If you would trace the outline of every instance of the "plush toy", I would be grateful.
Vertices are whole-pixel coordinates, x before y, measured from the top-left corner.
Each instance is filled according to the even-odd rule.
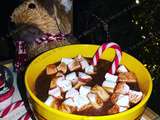
[[[17,59],[19,63],[17,65],[18,67],[25,63],[24,62],[32,60],[38,55],[43,52],[53,48],[62,46],[70,44],[78,43],[78,42],[72,35],[72,5],[72,0],[24,0],[24,2],[13,11],[11,18],[12,22],[15,23],[16,27],[16,33],[13,37],[16,41],[17,54],[19,54]]]

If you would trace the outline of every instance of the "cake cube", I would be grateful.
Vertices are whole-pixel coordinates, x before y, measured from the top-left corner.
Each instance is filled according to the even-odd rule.
[[[92,105],[95,109],[98,109],[102,107],[103,105],[103,101],[98,95],[93,93],[89,93],[88,96],[89,99]]]
[[[74,60],[74,61],[68,64],[68,68],[70,71],[74,71],[80,69],[81,67],[80,63],[78,61]]]
[[[143,97],[143,93],[139,91],[130,90],[129,93],[129,101],[134,104],[136,104],[141,101],[141,100]]]
[[[49,64],[46,68],[46,74],[48,75],[52,75],[57,73],[57,70],[56,65],[52,64]]]
[[[124,73],[119,73],[118,76],[120,82],[134,83],[138,81],[137,80],[136,75],[132,72],[126,72]]]
[[[96,85],[92,88],[92,92],[97,94],[104,102],[108,100],[110,96],[105,90],[106,89],[102,89],[104,88],[98,85]]]
[[[61,62],[57,67],[57,70],[65,74],[67,71],[67,65],[65,63]]]
[[[122,94],[128,94],[129,93],[130,87],[125,83],[118,83],[115,89],[115,93]]]

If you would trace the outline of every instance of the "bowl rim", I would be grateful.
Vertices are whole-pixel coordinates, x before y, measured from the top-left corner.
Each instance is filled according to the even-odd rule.
[[[67,47],[74,46],[76,47],[81,46],[88,46],[99,47],[99,45],[89,44],[76,44],[72,45],[68,45],[60,47],[55,48],[45,52],[36,57],[29,65],[27,68],[27,70],[25,72],[25,84],[27,91],[33,100],[43,108],[49,110],[49,111],[58,115],[62,115],[63,113],[63,116],[68,117],[75,117],[73,118],[77,117],[80,118],[78,117],[88,118],[92,117],[93,118],[97,118],[104,119],[106,117],[113,117],[114,115],[114,119],[116,117],[122,116],[126,116],[124,115],[129,114],[133,112],[137,109],[140,108],[146,104],[152,92],[153,85],[151,76],[149,72],[146,68],[139,60],[127,53],[122,51],[122,54],[126,54],[126,55],[131,57],[137,61],[139,65],[140,64],[143,65],[145,70],[147,73],[149,80],[149,89],[147,93],[142,101],[132,108],[126,111],[119,113],[111,115],[95,116],[91,116],[81,115],[66,113],[50,107],[45,104],[40,100],[36,97],[36,96],[31,90],[27,81],[27,77],[26,76],[28,73],[30,68],[34,62],[36,60],[40,58],[45,54],[52,52],[54,50],[62,49]]]

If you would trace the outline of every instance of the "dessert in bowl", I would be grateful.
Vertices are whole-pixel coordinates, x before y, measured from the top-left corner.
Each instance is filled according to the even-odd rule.
[[[30,96],[29,98],[33,109],[37,115],[38,118],[45,119],[65,119],[69,120],[92,119],[98,120],[99,119],[104,119],[108,120],[110,119],[129,120],[133,120],[138,118],[143,112],[152,90],[152,83],[151,78],[149,73],[143,65],[137,60],[133,57],[123,52],[122,57],[121,64],[123,64],[123,68],[121,72],[124,72],[124,67],[130,73],[131,71],[131,76],[136,76],[137,86],[139,87],[132,87],[135,85],[128,83],[124,82],[124,73],[118,73],[114,75],[108,73],[107,75],[103,72],[105,71],[107,72],[107,68],[104,68],[104,71],[99,72],[100,70],[98,67],[97,70],[91,72],[99,74],[103,73],[104,79],[97,81],[100,83],[96,83],[89,85],[93,82],[88,82],[87,84],[79,85],[74,81],[76,83],[71,83],[69,88],[63,89],[64,84],[52,84],[53,86],[50,85],[51,80],[49,80],[48,85],[45,90],[45,83],[43,87],[43,85],[37,84],[36,80],[37,81],[45,70],[47,68],[52,67],[49,65],[55,65],[57,71],[57,67],[62,63],[62,58],[70,58],[75,59],[79,54],[83,58],[89,60],[89,58],[92,58],[95,52],[99,46],[95,45],[72,45],[54,49],[42,54],[33,61],[29,66],[26,72],[25,77],[25,82],[27,90]],[[105,63],[109,65],[114,58],[115,53],[113,49],[109,49],[105,51],[101,57],[102,64],[101,66]],[[80,70],[80,71],[68,69],[69,72],[64,73],[63,75],[67,76],[68,74],[72,74],[76,73],[77,76],[87,78],[87,81],[94,81],[95,76],[93,75],[86,76],[87,72]],[[56,107],[50,106],[50,102],[46,102],[49,95],[62,100],[57,108]],[[139,97],[143,100],[137,100],[135,105],[129,104],[135,102],[135,98],[133,101],[129,101],[129,91],[133,93],[133,90],[138,92]],[[92,112],[103,107],[104,105],[106,109],[105,102],[111,99],[113,104],[108,107],[108,109],[102,110],[102,112],[98,114],[98,112]],[[119,76],[117,80],[112,79],[116,84],[111,84],[107,82],[107,76],[110,76],[114,78],[117,74]],[[74,106],[72,110],[69,103],[73,102],[71,98],[77,95],[75,93],[78,95],[73,100],[76,101],[76,107]],[[97,96],[98,103],[95,103],[90,99],[95,96]],[[99,89],[103,91],[105,95],[98,94]],[[58,90],[60,94],[55,96],[54,91]],[[117,98],[122,98],[124,100],[129,102],[122,102]],[[72,89],[72,92],[76,95],[69,94],[69,90]],[[125,90],[122,90],[118,88],[124,88],[124,86],[127,86]],[[42,91],[45,91],[45,97],[44,97]],[[90,109],[90,112],[84,111]],[[119,78],[123,78],[120,82]],[[84,81],[81,79],[79,83]],[[130,82],[134,82],[133,78]],[[82,95],[87,95],[87,98]],[[130,105],[132,108],[128,109]],[[54,73],[56,75],[58,71]],[[112,88],[113,85],[116,88]],[[42,92],[42,97],[40,96]],[[38,89],[39,93],[37,94]],[[118,80],[118,82],[114,81]],[[48,75],[53,76],[55,75]],[[76,92],[73,92],[75,90]]]

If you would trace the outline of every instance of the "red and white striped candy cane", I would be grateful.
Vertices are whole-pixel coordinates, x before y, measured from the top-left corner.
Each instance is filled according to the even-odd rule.
[[[116,55],[112,64],[108,72],[112,74],[115,74],[117,67],[118,69],[119,62],[120,64],[122,54],[120,46],[118,44],[111,42],[109,43],[105,43],[100,46],[96,52],[93,58],[92,65],[95,66],[96,66],[100,57],[107,48],[113,48],[115,50],[116,54]]]
[[[10,105],[0,112],[0,117],[4,117],[5,116],[10,112],[14,110],[19,107],[24,105],[24,102],[20,100],[21,101],[18,101],[14,103],[10,104]]]
[[[17,120],[32,120],[31,117],[31,113],[30,112],[26,112],[22,117]]]

